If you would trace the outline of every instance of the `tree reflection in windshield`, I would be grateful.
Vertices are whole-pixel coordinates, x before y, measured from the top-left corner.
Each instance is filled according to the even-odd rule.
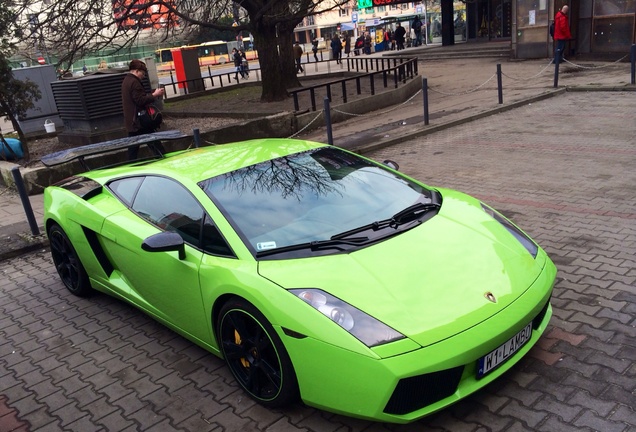
[[[332,147],[328,147],[289,155],[246,167],[207,180],[199,184],[228,219],[238,233],[253,251],[265,250],[307,242],[329,239],[332,235],[379,219],[383,219],[412,204],[429,191],[355,155]]]

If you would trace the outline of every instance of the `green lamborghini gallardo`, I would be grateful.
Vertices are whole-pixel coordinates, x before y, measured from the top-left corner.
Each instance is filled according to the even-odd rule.
[[[543,250],[520,229],[485,203],[450,189],[429,187],[398,172],[394,163],[379,163],[333,146],[290,139],[265,139],[173,152],[152,160],[91,171],[66,180],[45,190],[45,222],[54,263],[64,285],[75,295],[86,296],[94,289],[123,299],[190,340],[224,359],[239,385],[250,396],[267,407],[280,407],[297,401],[332,412],[386,422],[408,423],[456,402],[496,379],[524,356],[544,332],[552,314],[550,299],[557,269]]]

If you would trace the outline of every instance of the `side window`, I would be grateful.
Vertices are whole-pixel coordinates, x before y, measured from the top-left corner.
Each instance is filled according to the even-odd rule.
[[[202,249],[206,252],[214,255],[229,256],[234,257],[234,254],[216,226],[208,215],[206,215],[204,220],[202,242]]]
[[[127,178],[114,181],[108,184],[108,188],[123,202],[127,205],[131,206],[134,195],[142,181],[144,177],[134,177],[132,178]]]
[[[168,178],[148,176],[143,181],[134,199],[132,209],[142,217],[164,230],[175,232],[181,235],[185,242],[189,243],[200,249],[200,237],[204,210],[190,192],[180,184]]]

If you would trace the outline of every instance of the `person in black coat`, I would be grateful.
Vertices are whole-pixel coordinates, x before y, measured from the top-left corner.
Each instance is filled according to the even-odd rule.
[[[245,75],[243,71],[242,64],[242,60],[243,60],[240,54],[236,48],[232,48],[232,60],[233,60],[236,71],[234,78],[238,83],[238,76],[240,72],[241,78],[245,78]]]
[[[404,44],[406,31],[404,27],[403,28],[399,22],[398,21],[396,29],[394,33],[394,37],[396,42],[397,47],[397,51],[405,49]]]
[[[332,38],[331,42],[331,46],[333,57],[333,59],[335,59],[337,64],[340,64],[341,61],[342,43],[340,39],[336,33]]]

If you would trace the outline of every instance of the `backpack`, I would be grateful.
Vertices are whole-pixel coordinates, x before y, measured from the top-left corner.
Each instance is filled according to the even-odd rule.
[[[162,112],[155,106],[150,104],[137,112],[137,115],[141,128],[154,131],[161,125],[162,121]]]
[[[421,20],[418,19],[418,20],[414,22],[413,26],[415,31],[420,31],[422,27],[422,23]]]
[[[553,20],[550,24],[549,29],[549,33],[552,38],[554,38],[555,28],[555,23]]]

